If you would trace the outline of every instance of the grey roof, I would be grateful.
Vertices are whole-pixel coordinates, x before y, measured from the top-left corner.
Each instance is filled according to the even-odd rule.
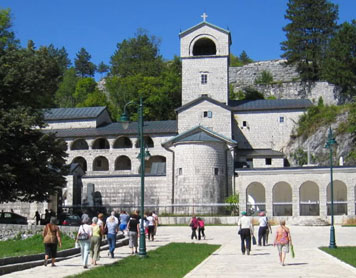
[[[89,119],[97,118],[102,112],[106,110],[106,106],[102,106],[98,107],[94,107],[74,108],[58,108],[48,109],[44,110],[44,116],[46,121],[63,120]]]
[[[228,138],[203,126],[200,126],[200,125],[193,128],[175,136],[171,138],[167,141],[161,144],[164,145],[162,146],[168,147],[172,145],[177,142],[224,142],[230,145],[236,145],[237,143],[236,141]]]
[[[180,112],[189,108],[203,101],[207,101],[214,104],[219,106],[225,109],[230,110],[231,108],[224,103],[222,103],[218,101],[207,96],[201,96],[191,101],[176,109],[175,110],[176,112]]]
[[[300,109],[305,109],[313,105],[311,101],[307,99],[283,99],[267,100],[261,99],[263,100],[230,100],[229,105],[232,111],[247,111],[270,110],[279,110]]]
[[[248,158],[265,157],[284,157],[284,154],[281,152],[270,149],[236,149],[236,155],[240,156],[244,156]]]
[[[78,137],[92,137],[115,135],[113,136],[122,135],[137,135],[138,131],[138,122],[130,122],[128,129],[124,129],[121,123],[111,123],[107,125],[95,128],[79,128],[65,129],[49,130],[45,130],[45,132],[54,132],[59,137],[65,138]],[[148,121],[144,122],[144,133],[149,135],[158,134],[172,134],[172,135],[177,133],[177,121],[173,120],[168,120],[166,121]]]
[[[189,28],[186,30],[179,33],[179,37],[181,37],[188,33],[193,31],[199,28],[204,25],[210,26],[211,27],[215,29],[225,33],[229,35],[230,37],[230,31],[227,30],[210,23],[206,21],[203,21],[194,26]]]

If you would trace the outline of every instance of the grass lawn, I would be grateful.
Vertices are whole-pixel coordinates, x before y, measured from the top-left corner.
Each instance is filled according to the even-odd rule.
[[[321,250],[332,255],[333,256],[355,267],[356,267],[356,247],[354,246],[348,246],[346,247],[338,247],[334,249],[331,249],[327,247],[320,247]]]
[[[11,239],[13,240],[0,241],[0,258],[9,257],[28,255],[44,253],[44,248],[43,239],[42,235],[38,234],[24,240]],[[66,235],[61,234],[62,244],[62,248],[58,247],[57,251],[65,249],[74,248],[74,239],[72,239]]]
[[[131,256],[119,261],[114,264],[96,268],[78,275],[69,277],[84,278],[110,278],[114,277],[137,278],[180,278],[185,276],[190,271],[221,246],[219,245],[198,244],[190,243],[171,243],[150,252],[148,252],[148,258],[140,258],[136,256]]]

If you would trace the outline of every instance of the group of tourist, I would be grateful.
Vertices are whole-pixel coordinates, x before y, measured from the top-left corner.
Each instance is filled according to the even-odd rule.
[[[99,253],[102,239],[106,235],[109,247],[108,257],[114,258],[114,253],[116,245],[116,237],[120,230],[124,236],[126,230],[129,238],[129,247],[131,250],[132,254],[137,253],[138,242],[138,238],[140,235],[140,220],[139,211],[136,211],[129,216],[125,211],[121,211],[119,218],[115,216],[115,212],[113,210],[104,223],[104,215],[100,212],[97,217],[90,218],[86,212],[83,213],[81,217],[81,223],[76,236],[76,246],[80,247],[83,266],[84,269],[88,268],[89,254],[90,256],[92,265],[97,265],[97,262],[100,258]],[[45,258],[44,265],[47,266],[49,257],[51,258],[52,266],[56,266],[55,261],[57,250],[57,245],[61,246],[61,238],[59,228],[56,224],[58,219],[55,217],[51,217],[49,223],[44,226],[43,233],[43,240],[45,248]],[[144,216],[144,228],[149,240],[154,240],[154,237],[157,231],[158,217],[153,211]]]
[[[252,238],[253,244],[257,243],[254,236],[254,227],[251,218],[247,216],[247,214],[244,210],[241,214],[242,216],[238,222],[238,233],[241,239],[241,251],[244,256],[246,252],[250,256],[251,248],[251,240]],[[281,220],[279,226],[276,231],[276,234],[273,246],[277,246],[279,257],[280,264],[283,266],[285,265],[286,254],[289,253],[289,249],[292,248],[292,241],[290,231],[286,226],[285,220]],[[272,231],[271,226],[265,213],[266,212],[260,212],[259,217],[258,244],[260,247],[263,243],[263,247],[264,246],[268,245],[268,236]]]
[[[196,239],[201,240],[202,236],[205,240],[205,223],[203,219],[199,217],[197,218],[194,214],[190,220],[189,225],[190,226],[192,231],[191,235],[191,239]],[[196,232],[198,229],[198,238]]]

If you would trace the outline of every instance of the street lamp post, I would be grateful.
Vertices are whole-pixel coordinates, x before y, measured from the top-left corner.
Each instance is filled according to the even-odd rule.
[[[331,218],[330,237],[329,248],[337,248],[335,238],[334,219],[334,198],[333,179],[333,164],[332,160],[333,156],[332,149],[332,145],[336,144],[336,142],[333,136],[331,127],[330,126],[328,135],[328,139],[325,145],[325,148],[328,148],[330,152],[330,187],[331,195],[330,193],[331,201]]]
[[[145,233],[144,222],[144,192],[145,184],[144,186],[145,170],[145,158],[149,156],[149,152],[145,153],[144,137],[143,127],[144,123],[143,116],[143,104],[142,97],[140,97],[140,102],[138,110],[139,117],[138,122],[138,131],[140,146],[140,152],[138,158],[140,159],[141,169],[140,173],[141,183],[141,203],[140,216],[141,218],[140,229],[139,250],[138,255],[143,258],[147,256],[146,247]],[[125,105],[123,114],[120,118],[120,121],[123,122],[123,127],[128,127],[127,122],[128,124],[128,117],[126,113],[126,106],[133,102],[130,102]]]

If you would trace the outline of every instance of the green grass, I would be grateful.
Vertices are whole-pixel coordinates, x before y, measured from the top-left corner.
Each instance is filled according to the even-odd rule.
[[[131,256],[119,261],[114,264],[96,268],[78,275],[69,277],[84,278],[110,278],[114,277],[135,278],[180,278],[185,276],[190,271],[221,246],[219,245],[198,244],[190,243],[171,243],[152,251],[148,252],[148,257],[144,258],[140,258],[136,256]]]
[[[16,239],[8,240],[4,241],[0,241],[0,258],[9,257],[29,255],[35,254],[44,253],[44,248],[43,239],[42,235],[38,234],[24,240]],[[57,251],[65,249],[74,248],[74,239],[73,239],[66,235],[62,234],[61,236],[62,242],[62,248],[58,247]]]
[[[356,267],[356,247],[354,246],[349,246],[345,247],[340,247],[333,249],[326,247],[320,247],[321,250],[355,267]]]

